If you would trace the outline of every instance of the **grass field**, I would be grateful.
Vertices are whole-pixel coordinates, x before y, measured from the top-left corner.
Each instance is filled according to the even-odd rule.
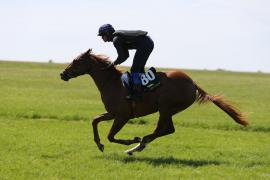
[[[95,116],[104,112],[104,107],[100,99],[99,93],[92,80],[87,75],[72,80],[67,83],[60,80],[59,74],[66,65],[49,63],[26,63],[0,61],[0,179],[50,179],[54,180],[59,179],[148,179],[247,179],[270,179],[270,74],[256,73],[241,73],[222,71],[186,71],[203,89],[212,94],[223,93],[226,99],[233,101],[242,111],[247,112],[251,125],[245,128],[238,125],[214,104],[202,105],[195,104],[185,111],[173,117],[176,130],[174,134],[157,139],[143,151],[132,156],[125,155],[123,151],[132,147],[110,143],[106,138],[112,122],[104,122],[99,125],[100,136],[105,146],[105,153],[100,153],[93,140],[93,135],[90,120]],[[154,130],[158,115],[154,114],[143,118],[131,120],[116,137],[128,138],[147,135]]]

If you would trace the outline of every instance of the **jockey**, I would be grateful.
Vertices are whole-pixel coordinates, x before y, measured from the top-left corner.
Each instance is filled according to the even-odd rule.
[[[136,51],[131,69],[131,76],[133,84],[133,89],[134,93],[133,97],[129,96],[128,99],[135,98],[133,99],[140,98],[142,93],[141,84],[140,73],[144,73],[144,69],[146,62],[154,47],[154,43],[152,39],[148,36],[146,31],[136,30],[115,30],[111,24],[105,24],[100,27],[98,32],[98,36],[101,36],[104,42],[112,42],[115,47],[117,51],[118,57],[111,65],[117,65],[123,63],[129,56],[129,52],[128,50],[132,49],[136,49]]]

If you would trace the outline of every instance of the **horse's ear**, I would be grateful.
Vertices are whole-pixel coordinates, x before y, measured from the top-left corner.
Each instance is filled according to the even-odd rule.
[[[93,51],[92,50],[91,48],[87,50],[85,54],[89,54]]]

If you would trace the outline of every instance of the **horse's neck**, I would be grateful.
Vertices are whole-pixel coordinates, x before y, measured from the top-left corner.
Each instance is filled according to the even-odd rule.
[[[105,93],[111,88],[109,87],[114,87],[118,86],[121,77],[121,73],[115,69],[105,70],[98,69],[90,74],[94,81],[96,85],[100,92],[104,94]]]

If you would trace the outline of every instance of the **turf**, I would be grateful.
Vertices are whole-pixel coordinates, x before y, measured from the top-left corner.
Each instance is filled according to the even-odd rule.
[[[125,155],[123,151],[132,147],[110,143],[106,138],[112,122],[101,123],[99,127],[100,135],[105,147],[104,153],[99,152],[93,140],[92,128],[90,124],[92,118],[105,111],[98,91],[93,82],[87,75],[74,79],[67,83],[60,80],[59,75],[66,65],[50,63],[0,62],[0,179],[242,179],[270,179],[270,95],[270,74],[258,73],[241,73],[225,71],[205,71],[183,70],[188,74],[205,90],[212,94],[223,93],[226,99],[233,101],[241,110],[247,113],[251,125],[245,128],[238,125],[216,106],[212,104],[204,105],[195,104],[185,111],[173,117],[176,130],[174,134],[157,139],[143,151],[132,156]],[[136,136],[143,136],[152,132],[156,124],[158,115],[154,114],[142,118],[131,120],[120,132],[116,137],[130,138]]]

